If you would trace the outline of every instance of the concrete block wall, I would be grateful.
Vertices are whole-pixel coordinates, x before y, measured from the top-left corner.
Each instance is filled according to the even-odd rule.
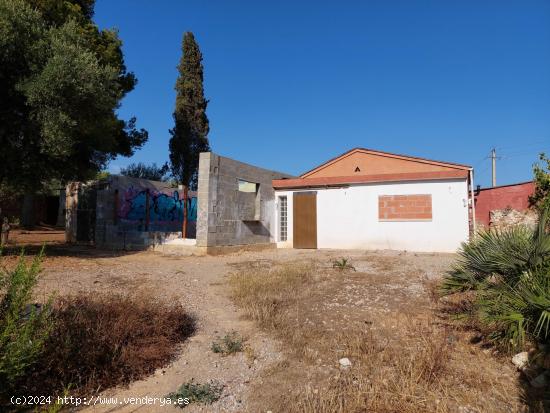
[[[168,229],[164,230],[145,230],[145,217],[141,221],[127,220],[120,216],[120,210],[124,200],[124,192],[129,188],[134,188],[138,190],[150,189],[149,190],[169,193],[175,189],[166,183],[121,176],[111,175],[97,192],[95,238],[95,245],[101,248],[132,250],[138,250],[150,248],[175,238],[181,238],[181,232]]]
[[[291,178],[292,176],[282,173],[260,168],[209,152],[200,154],[198,188],[197,246],[205,248],[232,246],[263,245],[275,244],[275,193],[271,183],[273,179]],[[258,184],[256,194],[245,193],[239,192],[239,180]],[[255,208],[256,213],[254,219],[250,219],[250,208]]]

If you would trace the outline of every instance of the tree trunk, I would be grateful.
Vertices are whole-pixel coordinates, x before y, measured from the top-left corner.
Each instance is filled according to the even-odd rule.
[[[26,228],[30,228],[34,227],[35,223],[34,204],[34,193],[25,193],[23,199],[22,213],[21,220],[21,225]]]

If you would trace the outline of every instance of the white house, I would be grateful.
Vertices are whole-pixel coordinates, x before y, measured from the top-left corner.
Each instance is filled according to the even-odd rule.
[[[297,178],[272,180],[276,204],[275,213],[277,246],[284,248],[387,249],[432,252],[454,252],[462,242],[467,241],[475,226],[473,206],[473,169],[469,166],[359,148],[355,148],[319,166]]]

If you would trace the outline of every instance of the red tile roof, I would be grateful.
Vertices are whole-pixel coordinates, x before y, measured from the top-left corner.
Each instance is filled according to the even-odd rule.
[[[447,179],[467,179],[469,170],[458,170],[427,172],[400,173],[369,175],[334,177],[304,178],[282,179],[273,180],[272,182],[274,189],[309,188],[315,187],[338,186],[362,183],[393,182],[412,181],[444,180]]]

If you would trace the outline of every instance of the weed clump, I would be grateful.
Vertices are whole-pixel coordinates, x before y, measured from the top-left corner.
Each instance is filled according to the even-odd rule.
[[[181,385],[176,392],[170,393],[167,397],[174,401],[180,400],[183,402],[175,404],[176,407],[184,408],[191,403],[211,404],[220,399],[223,389],[223,385],[217,382],[213,381],[204,384],[196,383],[192,380]]]
[[[214,353],[218,353],[224,355],[228,355],[237,353],[243,351],[244,345],[244,340],[237,332],[233,331],[233,332],[226,334],[223,338],[219,337],[212,343],[211,348]]]
[[[356,271],[355,267],[351,264],[350,260],[345,258],[341,258],[341,259],[333,261],[333,263],[332,267],[341,271],[350,270]]]

